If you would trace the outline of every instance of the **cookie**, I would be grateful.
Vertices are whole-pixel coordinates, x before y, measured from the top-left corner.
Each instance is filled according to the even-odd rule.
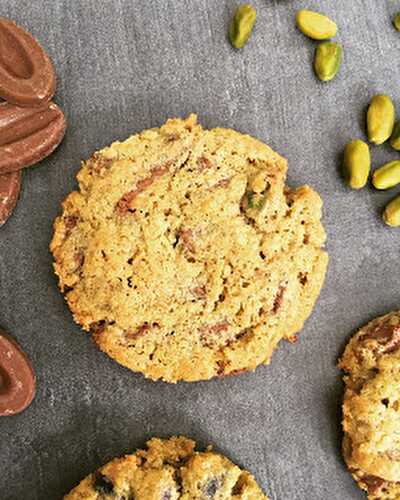
[[[60,286],[77,322],[90,332],[100,348],[121,364],[152,379],[195,381],[253,370],[260,364],[268,364],[273,350],[282,338],[293,340],[312,310],[323,283],[327,265],[327,255],[323,249],[325,234],[320,221],[322,203],[319,196],[308,186],[290,189],[285,186],[287,164],[284,159],[258,140],[229,129],[204,130],[192,115],[185,120],[172,119],[159,129],[148,130],[102,150],[84,163],[78,175],[79,191],[71,193],[63,203],[63,213],[55,222],[55,231],[51,246]]]
[[[167,440],[153,438],[147,444],[147,449],[113,460],[86,478],[63,499],[68,500],[98,500],[102,499],[125,500],[133,499],[138,500],[226,500],[230,499],[241,500],[268,500],[259,487],[251,474],[241,469],[226,458],[209,450],[202,452],[195,451],[195,442],[184,437],[174,437]]]
[[[362,328],[350,341],[338,366],[345,371],[345,391],[343,407],[343,428],[344,432],[343,449],[344,457],[350,471],[360,487],[368,492],[368,500],[400,500],[400,329],[400,312],[394,312],[374,320]]]
[[[4,225],[13,212],[18,200],[21,188],[21,182],[22,176],[20,171],[7,174],[0,174],[0,227]]]

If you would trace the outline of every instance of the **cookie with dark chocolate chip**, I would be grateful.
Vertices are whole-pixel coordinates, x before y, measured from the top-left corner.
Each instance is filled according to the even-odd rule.
[[[163,440],[154,438],[147,443],[147,449],[138,451],[134,454],[113,460],[86,478],[63,499],[67,500],[112,500],[264,500],[268,500],[251,474],[241,469],[226,458],[208,449],[203,452],[195,451],[195,442],[183,437],[174,437],[167,440]]]
[[[394,312],[373,320],[356,333],[347,346],[338,366],[346,372],[344,379],[346,385],[343,406],[343,428],[344,432],[343,451],[344,457],[350,471],[360,487],[368,492],[368,500],[400,500],[400,312]]]
[[[100,151],[84,164],[78,175],[79,191],[69,195],[63,204],[63,214],[55,221],[55,232],[51,247],[60,284],[76,321],[89,331],[100,348],[120,363],[153,379],[193,381],[241,373],[269,363],[273,351],[281,339],[293,340],[312,310],[324,280],[328,258],[324,250],[325,234],[320,221],[322,204],[318,195],[307,185],[293,190],[285,186],[287,164],[283,158],[258,140],[231,130],[223,129],[203,130],[192,114],[187,120],[171,119],[159,129],[148,130]]]

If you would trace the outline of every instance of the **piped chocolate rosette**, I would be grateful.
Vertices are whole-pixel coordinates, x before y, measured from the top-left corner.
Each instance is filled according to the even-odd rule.
[[[0,97],[5,101],[0,103],[0,227],[7,221],[17,202],[21,185],[21,170],[37,163],[52,153],[60,143],[65,134],[66,122],[62,111],[52,100],[56,86],[56,76],[52,62],[44,50],[32,35],[11,21],[0,17]]]

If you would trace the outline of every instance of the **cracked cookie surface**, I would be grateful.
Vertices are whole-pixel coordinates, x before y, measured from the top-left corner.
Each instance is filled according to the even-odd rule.
[[[324,280],[328,258],[323,249],[325,234],[320,221],[322,203],[318,195],[307,185],[293,190],[285,186],[287,161],[255,138],[227,129],[204,130],[192,115],[185,120],[173,119],[158,129],[150,129],[100,151],[84,164],[78,174],[79,190],[70,194],[63,203],[63,214],[57,218],[51,248],[60,285],[76,320],[86,330],[91,331],[98,346],[121,364],[152,379],[195,381],[253,370],[260,364],[268,364],[274,348],[282,338],[293,340],[312,310]]]
[[[174,437],[167,440],[153,438],[147,444],[147,449],[113,460],[86,478],[63,499],[68,500],[104,500],[109,499],[122,500],[268,500],[250,473],[242,470],[223,456],[208,450],[204,452],[195,451],[195,442],[183,437]]]
[[[400,312],[394,312],[373,320],[356,333],[347,346],[338,366],[345,371],[345,391],[343,407],[343,428],[344,432],[343,449],[344,457],[350,471],[360,487],[368,492],[368,500],[400,500]]]

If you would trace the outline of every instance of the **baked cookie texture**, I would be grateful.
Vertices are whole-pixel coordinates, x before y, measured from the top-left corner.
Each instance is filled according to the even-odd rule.
[[[360,487],[368,492],[368,500],[400,500],[400,312],[394,312],[374,320],[362,328],[350,341],[338,366],[345,371],[345,391],[343,407],[343,427],[344,431],[343,452],[345,460],[354,478]]]
[[[78,175],[79,190],[70,194],[63,203],[63,214],[55,220],[55,231],[51,246],[60,286],[77,322],[90,332],[100,348],[121,364],[150,378],[174,382],[180,380],[193,381],[253,370],[260,364],[268,364],[273,350],[282,338],[293,341],[314,306],[324,280],[328,258],[324,250],[325,234],[320,221],[322,204],[319,196],[307,185],[293,190],[285,186],[287,161],[255,138],[227,129],[204,130],[197,122],[194,114],[185,119],[172,119],[160,128],[148,130],[105,148],[84,163]]]
[[[226,458],[209,450],[202,452],[195,451],[195,442],[184,437],[174,437],[167,440],[153,438],[147,444],[147,449],[113,460],[86,478],[63,499],[68,500],[104,500],[108,499],[119,500],[220,500],[268,500],[255,481],[252,475],[236,466]]]

